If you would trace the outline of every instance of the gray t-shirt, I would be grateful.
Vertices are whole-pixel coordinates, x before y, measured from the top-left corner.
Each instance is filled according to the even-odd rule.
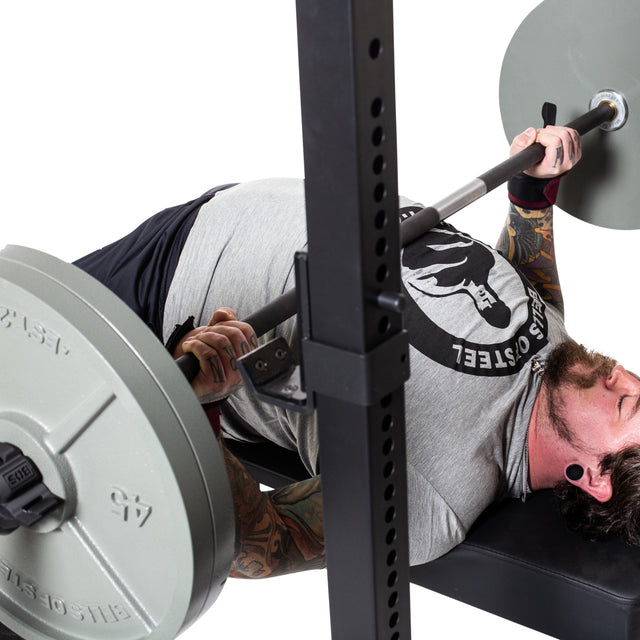
[[[527,492],[528,462],[526,444],[529,421],[540,382],[540,371],[552,346],[567,338],[560,313],[543,303],[531,285],[496,251],[445,224],[406,247],[402,254],[403,282],[409,303],[405,321],[410,339],[411,376],[405,386],[409,504],[410,560],[413,565],[437,558],[461,542],[477,517],[492,502],[505,496],[520,497]],[[165,307],[164,326],[169,329],[193,313],[200,324],[206,324],[217,307],[230,306],[243,318],[295,285],[292,264],[293,254],[306,243],[303,180],[275,179],[241,184],[222,192],[202,207],[181,255]],[[243,428],[223,422],[226,436],[248,441],[265,439],[298,452],[311,474],[317,470],[318,446],[316,418],[257,402],[242,389],[230,402],[247,424]],[[264,338],[280,335],[294,340],[295,323],[292,319]],[[421,206],[401,197],[401,215],[410,215]]]

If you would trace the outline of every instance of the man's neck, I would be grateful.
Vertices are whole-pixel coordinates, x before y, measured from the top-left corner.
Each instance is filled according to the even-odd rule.
[[[558,435],[553,427],[549,414],[549,406],[547,390],[543,384],[534,405],[529,425],[528,437],[529,459],[529,483],[533,491],[553,487],[564,478],[564,470],[569,457],[568,444]]]

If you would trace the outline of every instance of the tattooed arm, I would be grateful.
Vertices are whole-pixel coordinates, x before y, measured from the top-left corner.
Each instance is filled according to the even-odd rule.
[[[231,577],[252,578],[261,578],[310,569],[324,568],[325,558],[320,477],[318,476],[269,492],[261,492],[258,484],[248,473],[241,463],[232,455],[219,438],[231,486],[236,522],[236,539],[235,556],[230,572]]]
[[[553,230],[553,206],[535,211],[519,207],[511,202],[508,216],[499,238],[496,248],[526,276],[543,300],[555,306],[564,314],[564,308],[562,294],[556,265]]]
[[[224,446],[223,439],[219,437],[232,492],[236,524],[236,550],[231,572],[232,577],[254,578],[281,575],[287,573],[325,566],[321,493],[319,476],[269,492],[261,492],[259,485],[249,474],[237,458]],[[232,309],[222,308],[215,312],[209,324],[192,330],[178,344],[173,354],[176,359],[187,352],[195,353],[200,363],[200,370],[192,385],[201,402],[212,402],[226,397],[243,383],[236,360],[257,346],[257,339],[250,325],[238,321]],[[212,424],[216,433],[220,427]]]
[[[537,131],[531,128],[515,138],[511,148],[511,156],[537,141],[547,148],[542,162],[509,181],[510,201],[510,210],[504,227],[500,235],[496,248],[528,278],[543,300],[564,312],[563,301],[557,269],[554,242],[553,219],[553,205],[558,188],[559,176],[569,170],[579,161],[581,154],[580,136],[573,129],[552,126]]]

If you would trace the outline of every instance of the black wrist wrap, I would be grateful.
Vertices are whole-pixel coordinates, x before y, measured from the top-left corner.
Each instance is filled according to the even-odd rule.
[[[560,181],[560,177],[545,179],[535,178],[523,173],[519,173],[508,181],[509,199],[518,206],[527,209],[541,209],[546,208],[555,204]]]

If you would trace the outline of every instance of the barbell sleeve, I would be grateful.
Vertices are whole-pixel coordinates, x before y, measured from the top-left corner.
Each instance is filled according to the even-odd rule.
[[[535,143],[479,176],[434,205],[424,208],[402,222],[400,226],[400,240],[403,247],[423,235],[439,223],[483,196],[521,172],[540,162],[544,158],[545,148],[541,143]],[[244,319],[254,330],[257,336],[263,335],[297,313],[296,289],[291,289]],[[566,125],[569,128],[575,129],[581,136],[615,117],[616,109],[612,103],[604,101],[595,108],[587,112]],[[189,381],[193,380],[199,370],[198,359],[192,354],[188,353],[175,360]]]

